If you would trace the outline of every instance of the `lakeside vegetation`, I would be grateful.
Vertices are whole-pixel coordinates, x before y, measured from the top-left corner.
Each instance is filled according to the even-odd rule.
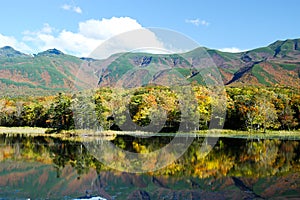
[[[128,135],[133,136],[153,136],[153,133],[137,131],[133,132],[123,131],[105,130],[100,132],[96,132],[92,130],[83,130],[85,129],[77,130],[61,130],[60,132],[56,132],[54,129],[35,127],[0,127],[0,135],[5,135],[27,137],[45,136],[49,137],[60,138],[64,140],[68,140],[81,142],[84,140],[91,140],[100,138],[104,140],[112,140],[119,136],[124,136]],[[156,133],[155,136],[158,137],[166,136],[167,137],[174,137],[175,135],[178,137],[182,136],[185,137],[187,136],[196,138],[207,137],[229,138],[252,139],[269,139],[292,140],[300,140],[299,130],[288,131],[286,130],[277,130],[273,131],[269,130],[267,134],[260,131],[246,131],[240,130],[218,129],[212,129],[208,130],[200,130],[187,133],[186,132],[168,133]]]
[[[137,126],[145,127],[151,123],[151,119],[165,115],[165,122],[159,132],[176,132],[182,121],[182,112],[180,108],[179,94],[167,87],[157,86],[148,86],[143,88],[125,90],[121,89],[101,88],[96,91],[91,91],[89,96],[83,93],[73,94],[66,94],[60,93],[55,96],[12,98],[6,97],[0,98],[0,126],[11,127],[37,127],[46,128],[55,132],[59,132],[63,130],[86,129],[92,129],[101,131],[110,130],[121,131],[124,124],[128,125],[128,111],[129,113],[132,127],[126,127],[131,131],[139,130]],[[297,132],[300,127],[300,93],[298,88],[284,87],[279,86],[271,87],[257,87],[245,86],[243,87],[226,87],[223,96],[226,97],[226,118],[221,118],[219,122],[224,122],[224,129],[236,130],[237,131],[266,132],[284,130]],[[218,97],[213,89],[202,86],[192,86],[193,93],[197,104],[191,104],[189,115],[199,119],[199,130],[208,130],[212,114],[212,106],[218,107]],[[158,123],[153,125],[162,126]]]

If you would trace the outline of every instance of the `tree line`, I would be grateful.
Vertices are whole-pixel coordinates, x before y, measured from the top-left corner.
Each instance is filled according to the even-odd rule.
[[[12,98],[4,97],[0,99],[0,126],[14,127],[21,126],[39,127],[52,128],[56,130],[85,129],[110,130],[147,130],[146,128],[151,125],[151,130],[165,132],[173,132],[178,130],[181,123],[184,123],[186,116],[197,119],[197,124],[192,126],[205,130],[209,128],[213,116],[212,109],[222,110],[225,105],[227,114],[219,117],[220,122],[224,123],[224,129],[241,130],[246,130],[250,131],[257,130],[265,132],[268,130],[298,130],[300,127],[300,93],[298,88],[276,86],[274,87],[257,87],[253,86],[237,87],[226,87],[221,96],[216,94],[216,88],[211,88],[197,85],[192,87],[192,96],[184,97],[185,95],[177,92],[168,87],[158,86],[150,86],[132,89],[100,88],[95,91],[81,92],[74,94],[68,94],[60,93],[55,96]],[[219,104],[218,98],[225,98],[226,101],[224,105]],[[190,107],[186,108],[182,107],[183,102]]]

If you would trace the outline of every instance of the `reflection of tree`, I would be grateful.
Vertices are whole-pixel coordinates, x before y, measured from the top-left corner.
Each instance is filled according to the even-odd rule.
[[[272,167],[275,164],[277,156],[278,150],[278,141],[276,140],[261,140],[259,141],[251,141],[246,144],[246,147],[244,152],[240,156],[240,167],[242,174],[255,176],[260,175],[273,175],[276,171],[276,169]]]
[[[200,151],[201,146],[206,146],[201,139],[193,142],[188,151],[187,155],[184,156],[184,162],[183,166],[188,166],[187,171],[188,174],[196,176],[201,178],[214,177],[220,177],[226,175],[233,166],[235,157],[225,147],[223,142],[219,142],[211,152],[205,157],[205,153]],[[189,161],[192,164],[188,165]]]
[[[282,142],[279,149],[278,158],[278,165],[281,171],[283,171],[281,172],[293,170],[292,169],[295,164],[299,164],[297,162],[297,159],[299,162],[299,153],[297,155],[297,152],[299,152],[299,143],[298,141],[284,141],[286,142]]]
[[[95,168],[99,171],[103,169],[103,165],[99,162],[92,156],[89,154],[83,144],[79,142],[65,140],[65,141],[57,138],[45,137],[25,137],[15,136],[9,137],[6,135],[0,135],[0,155],[1,153],[6,156],[2,158],[0,156],[0,160],[7,159],[11,159],[32,160],[44,163],[53,163],[57,171],[57,176],[59,177],[62,169],[67,165],[71,165],[77,172],[79,176],[88,173],[90,168]]]
[[[221,139],[211,152],[205,157],[201,156],[200,147],[203,145],[201,140],[194,141],[182,158],[175,163],[157,172],[160,174],[171,174],[175,176],[178,175],[196,176],[202,178],[230,176],[239,176],[264,177],[284,173],[293,170],[297,170],[297,166],[300,167],[299,159],[297,160],[299,141],[262,140],[256,141],[251,140],[247,141],[245,140]]]
[[[262,140],[258,141],[251,141],[247,143],[247,146],[243,153],[240,156],[240,162],[241,162],[238,166],[243,175],[260,176],[267,176],[274,175],[277,173],[282,173],[290,170],[294,164],[299,165],[299,161],[297,164],[295,159],[296,153],[296,147],[299,146],[299,142],[295,141],[290,141],[268,140]]]
[[[60,170],[66,166],[64,165],[70,164],[76,170],[79,178],[82,174],[84,174],[88,173],[90,168],[93,167],[101,168],[94,157],[89,154],[83,144],[77,142],[67,141],[63,141],[65,142],[54,146],[51,150],[50,149],[54,164],[59,176]]]
[[[174,177],[181,177],[185,176],[203,178],[217,178],[227,176],[241,177],[239,176],[260,177],[272,176],[292,171],[299,171],[300,167],[299,159],[300,157],[299,150],[300,148],[299,141],[287,141],[274,139],[272,140],[245,140],[239,139],[221,138],[208,155],[206,156],[201,152],[201,148],[210,148],[203,143],[203,138],[197,138],[190,146],[182,157],[163,169],[149,173],[153,175],[166,175]],[[94,168],[99,173],[110,169],[98,161],[90,154],[82,143],[69,140],[62,140],[57,138],[45,137],[19,137],[21,136],[8,137],[3,134],[0,138],[0,159],[19,159],[32,160],[47,163],[52,163],[57,170],[57,176],[59,177],[62,170],[66,165],[70,165],[77,171],[78,177],[89,172],[89,169]],[[163,147],[171,141],[172,137],[137,138],[126,136],[118,136],[113,143],[123,149],[129,151],[143,153],[151,152]],[[108,154],[111,158],[116,160],[116,165],[118,159],[129,159],[124,155],[116,155]],[[151,160],[151,163],[155,164],[158,160]],[[138,163],[143,167],[143,163]]]

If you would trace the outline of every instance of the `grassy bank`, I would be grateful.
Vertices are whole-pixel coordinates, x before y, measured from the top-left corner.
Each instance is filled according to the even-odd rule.
[[[300,140],[300,130],[288,131],[283,130],[279,131],[266,131],[268,132],[264,133],[261,131],[240,131],[224,129],[220,129],[222,130],[210,130],[208,131],[204,130],[198,131],[197,130],[196,135],[201,136],[223,137],[238,138],[247,138],[252,139],[250,138],[257,139],[274,139],[278,138],[279,139],[283,139]]]
[[[31,135],[40,134],[44,134],[46,133],[48,129],[46,128],[30,127],[0,127],[0,134],[33,134]]]
[[[139,132],[107,131],[103,131],[95,132],[91,130],[65,130],[58,132],[56,132],[52,129],[33,127],[0,127],[0,134],[20,134],[28,136],[49,136],[66,138],[71,137],[79,137],[83,136],[96,137],[105,136],[114,137],[117,135],[148,136],[174,136],[175,133],[155,133]],[[202,130],[190,133],[176,133],[177,134],[184,136],[188,135],[192,136],[207,137],[207,136],[214,137],[224,137],[239,138],[276,139],[274,138],[283,139],[287,139],[300,140],[300,130],[292,131],[268,131],[265,133],[258,131],[253,131],[251,132],[247,131],[225,130],[227,129],[217,130]]]
[[[97,137],[102,137],[103,139],[110,140],[114,139],[117,134],[116,132],[108,131],[99,132],[95,133],[94,131],[82,130],[63,130],[59,132],[54,131],[53,129],[34,127],[1,127],[0,125],[0,135],[3,134],[12,135],[10,136],[16,135],[29,136],[33,137],[40,136],[49,136],[62,139],[63,140],[68,140],[81,141],[84,136],[90,136],[85,139],[92,140]]]

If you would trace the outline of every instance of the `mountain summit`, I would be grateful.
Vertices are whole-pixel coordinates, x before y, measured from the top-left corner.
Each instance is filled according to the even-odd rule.
[[[38,53],[37,56],[52,56],[59,55],[63,55],[65,54],[61,51],[55,48],[51,49],[50,49],[43,52]]]
[[[14,58],[15,57],[30,57],[30,56],[20,52],[16,50],[9,46],[5,46],[5,47],[0,48],[0,57]]]

